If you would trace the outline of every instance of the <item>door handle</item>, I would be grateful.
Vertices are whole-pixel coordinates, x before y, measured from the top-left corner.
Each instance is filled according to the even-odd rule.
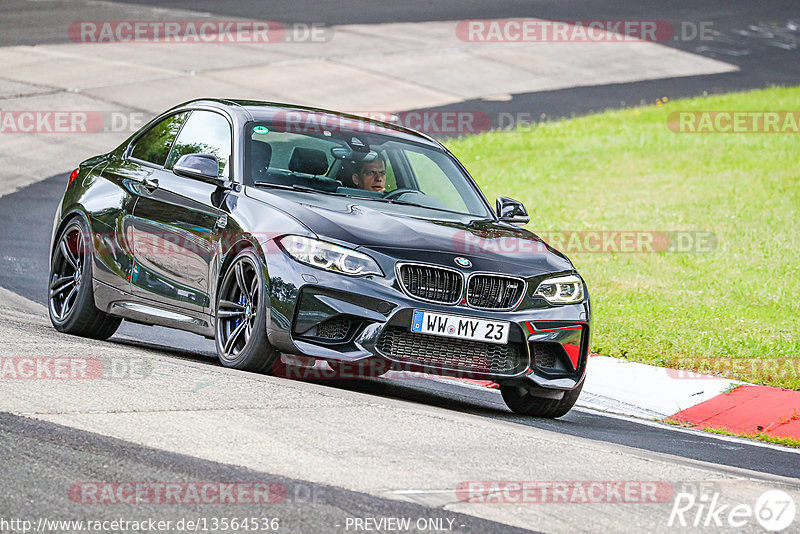
[[[142,181],[142,185],[149,190],[154,190],[159,187],[159,183],[158,178],[150,176],[146,176]]]

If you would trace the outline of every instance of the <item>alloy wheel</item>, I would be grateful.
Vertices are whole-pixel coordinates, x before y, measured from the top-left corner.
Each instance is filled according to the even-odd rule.
[[[83,267],[86,249],[83,236],[79,226],[73,225],[65,231],[53,253],[53,266],[49,286],[49,304],[53,317],[60,322],[65,321],[74,307],[82,281]]]
[[[249,257],[244,256],[236,260],[228,271],[221,285],[217,311],[217,336],[221,350],[221,357],[227,360],[235,360],[246,346],[253,332],[260,303],[260,280],[255,265]]]

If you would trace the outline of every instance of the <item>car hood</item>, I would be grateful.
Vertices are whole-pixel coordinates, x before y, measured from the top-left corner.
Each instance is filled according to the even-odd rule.
[[[412,215],[413,207],[373,202],[357,202],[350,198],[289,191],[257,190],[247,193],[253,197],[269,203],[298,219],[320,238],[346,243],[361,249],[367,249],[400,259],[441,263],[433,258],[461,256],[470,259],[475,270],[503,271],[529,275],[574,270],[573,266],[565,256],[545,243],[535,234],[516,226],[491,221],[475,220],[468,217],[439,220],[420,217],[421,210]],[[425,210],[424,216],[437,216],[435,211]],[[454,262],[448,259],[446,263],[454,267]],[[403,210],[409,213],[394,213]]]

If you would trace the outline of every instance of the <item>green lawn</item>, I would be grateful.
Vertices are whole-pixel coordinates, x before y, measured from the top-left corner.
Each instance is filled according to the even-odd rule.
[[[586,280],[592,296],[594,315],[593,352],[647,363],[720,374],[732,378],[800,390],[800,134],[678,134],[667,128],[667,115],[678,110],[800,110],[800,88],[775,88],[761,91],[684,100],[554,122],[506,132],[491,132],[449,141],[448,146],[467,167],[491,201],[500,194],[523,200],[532,218],[527,227],[535,231],[632,230],[657,231],[690,230],[714,232],[718,241],[712,253],[567,253]]]

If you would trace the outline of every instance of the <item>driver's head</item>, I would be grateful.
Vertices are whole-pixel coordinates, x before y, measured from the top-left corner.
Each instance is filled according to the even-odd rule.
[[[352,180],[357,187],[361,189],[384,192],[386,179],[386,169],[385,164],[382,158],[378,158],[368,162],[361,162],[357,169],[357,172],[352,174]]]

